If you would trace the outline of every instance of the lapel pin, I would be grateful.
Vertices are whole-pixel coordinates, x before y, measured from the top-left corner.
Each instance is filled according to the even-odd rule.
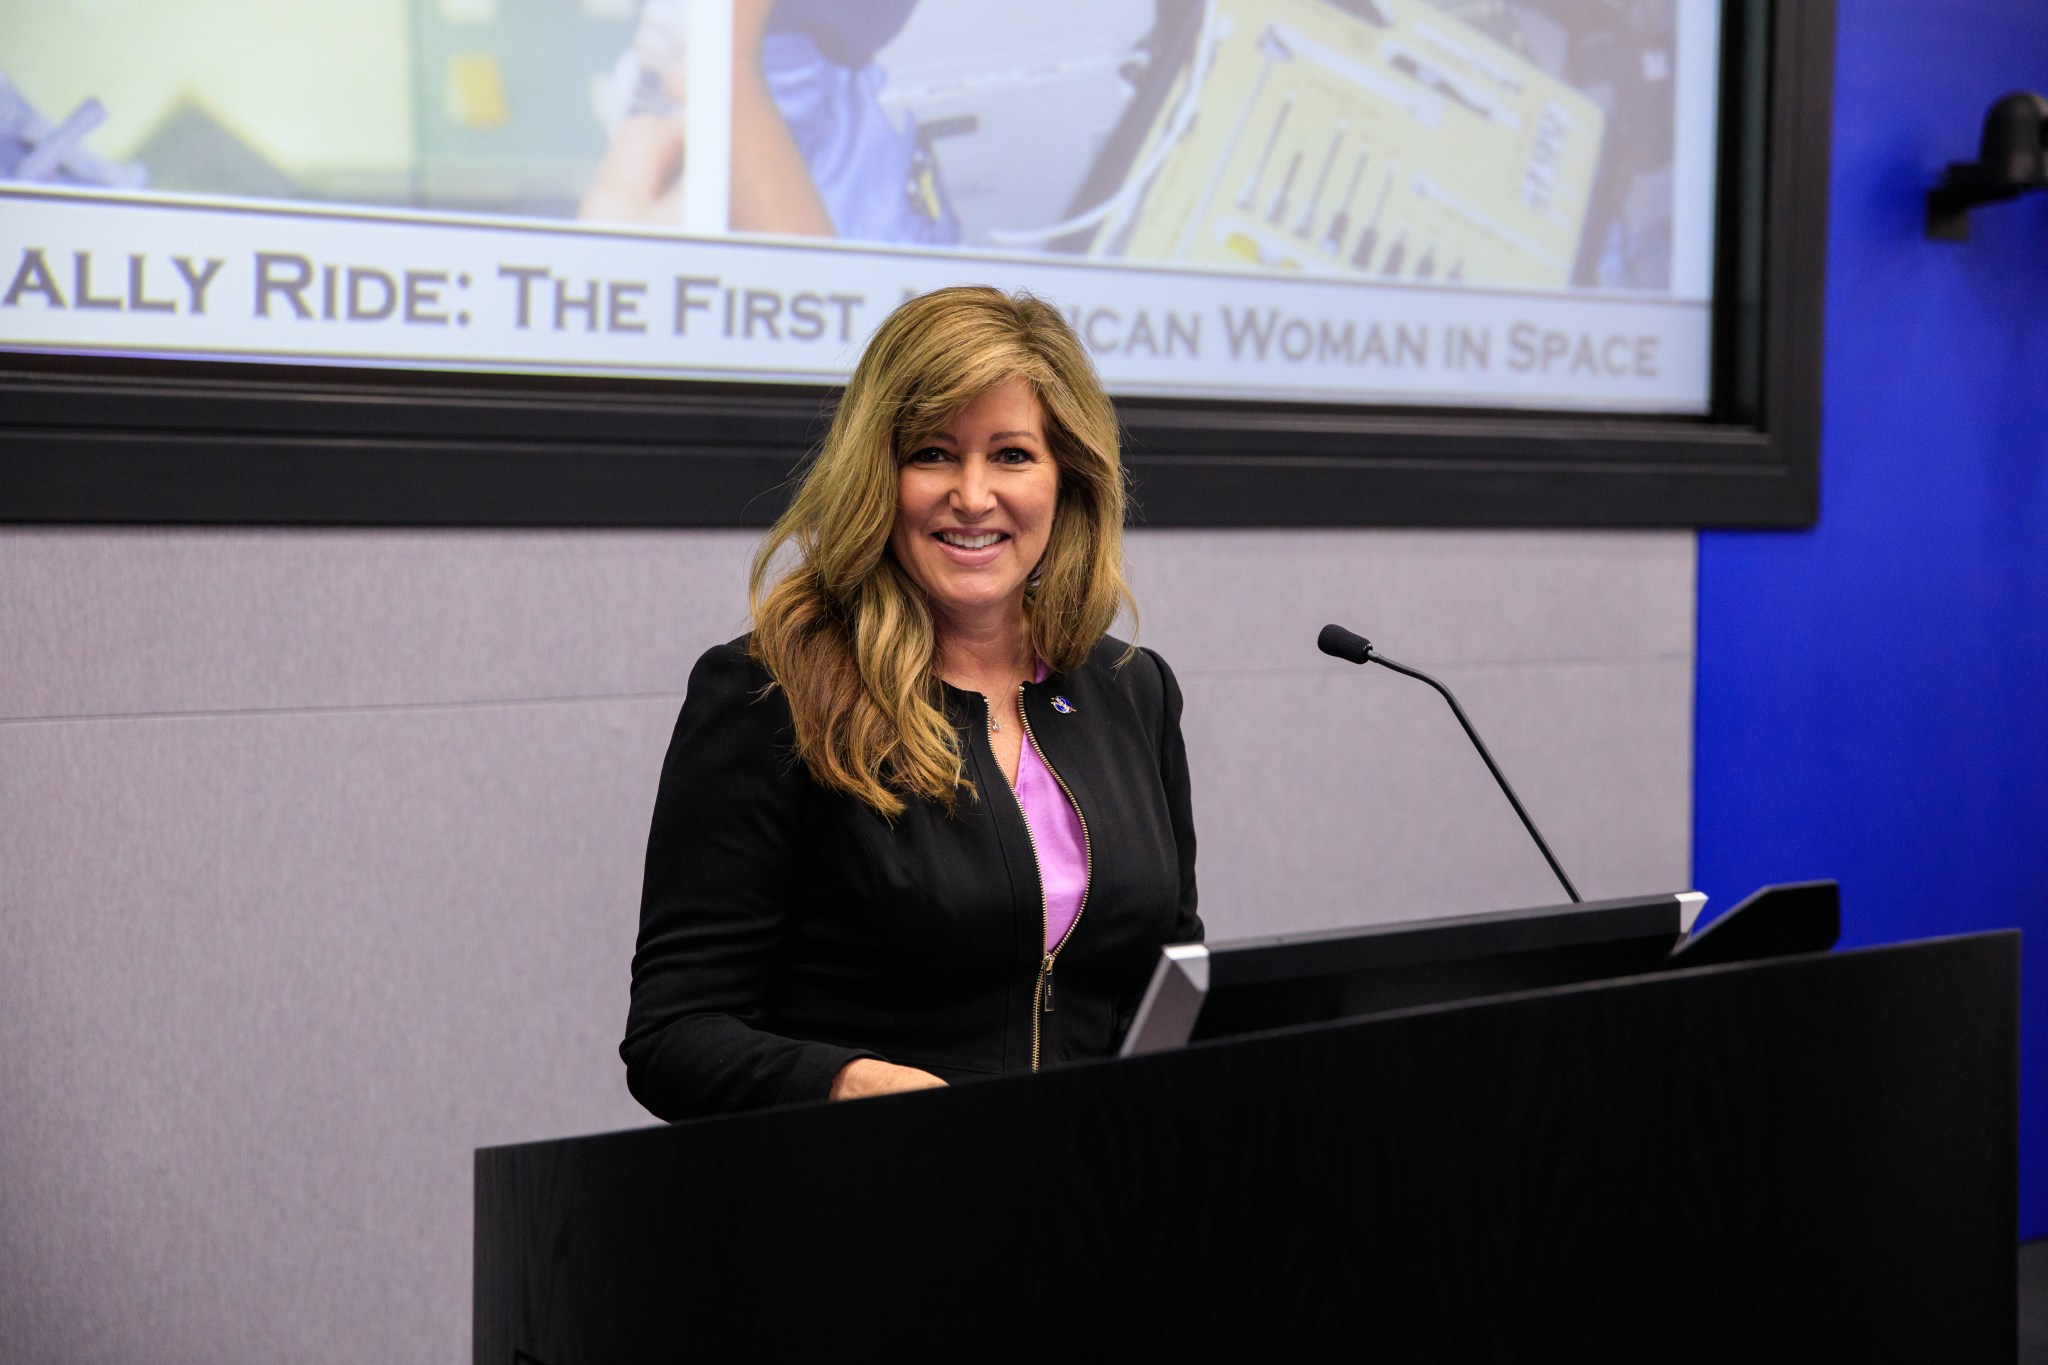
[[[1051,699],[1051,706],[1059,713],[1064,715],[1073,713],[1076,708],[1063,696],[1056,696]]]

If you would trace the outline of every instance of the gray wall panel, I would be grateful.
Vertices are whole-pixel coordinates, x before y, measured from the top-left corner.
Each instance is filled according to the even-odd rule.
[[[8,1191],[0,1359],[78,1359],[76,1325],[107,1333],[88,1354],[100,1360],[454,1360],[466,1350],[470,1150],[477,1146],[643,1122],[614,1053],[624,1014],[643,826],[675,702],[659,700],[0,726],[0,767],[43,799],[11,805],[0,843],[7,879],[0,942],[11,986],[0,998],[0,1050],[7,1081],[0,1186]]]
[[[745,630],[745,572],[755,537],[743,532],[646,533],[155,530],[94,531],[17,529],[0,536],[0,715],[65,716],[428,703],[643,693],[680,689],[700,648]]]
[[[642,1122],[616,1063],[646,817],[689,662],[742,627],[748,535],[630,533],[0,530],[0,1134],[0,1360],[25,1361],[449,1360],[466,1351],[470,1148]],[[1589,894],[1675,887],[1688,867],[1693,554],[1688,534],[1172,532],[1133,537],[1144,639],[1173,661],[1186,688],[1206,912],[1218,936],[1553,900],[1546,872],[1438,699],[1420,684],[1316,655],[1315,628],[1339,619],[1454,686]]]
[[[1218,937],[1492,909],[1557,900],[1564,896],[1440,698],[1423,683],[1321,656],[1314,636],[1331,619],[1365,633],[1394,658],[1437,674],[1457,695],[1585,896],[1682,889],[1689,875],[1694,554],[1688,533],[1208,532],[1170,531],[1137,536],[1132,555],[1144,643],[1159,649],[1183,679],[1197,806],[1205,919]]]
[[[1187,685],[1190,762],[1195,770],[1202,906],[1210,934],[1220,938],[1553,903],[1566,897],[1436,692],[1412,679],[1330,662],[1323,672],[1194,676]],[[1569,874],[1586,898],[1686,888],[1690,755],[1671,742],[1690,722],[1691,668],[1685,659],[1635,662],[1433,667],[1458,696]]]
[[[1156,531],[1134,536],[1131,556],[1144,642],[1162,650],[1180,670],[1226,670],[1335,667],[1314,650],[1315,633],[1329,620],[1354,628],[1403,662],[1690,658],[1693,647],[1694,538],[1689,533]]]

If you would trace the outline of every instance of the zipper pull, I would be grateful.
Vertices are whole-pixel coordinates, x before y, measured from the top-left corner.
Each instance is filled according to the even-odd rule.
[[[1043,986],[1041,996],[1042,1013],[1049,1014],[1054,1013],[1053,980],[1054,958],[1048,953],[1043,968]]]

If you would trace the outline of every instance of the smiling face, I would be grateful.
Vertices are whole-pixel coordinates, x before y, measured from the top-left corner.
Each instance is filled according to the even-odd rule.
[[[898,510],[889,542],[897,561],[929,598],[941,628],[987,629],[1021,620],[1025,581],[1046,550],[1058,495],[1058,469],[1045,438],[1043,409],[1028,382],[1015,376],[988,389],[956,413],[941,432],[902,454],[899,470]]]

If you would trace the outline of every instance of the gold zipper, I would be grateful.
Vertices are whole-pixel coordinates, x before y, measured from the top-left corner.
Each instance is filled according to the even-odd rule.
[[[1092,883],[1092,845],[1084,814],[1064,780],[1046,758],[1035,738],[1024,703],[1024,684],[1020,683],[1018,689],[1018,714],[1025,738],[1040,761],[1052,775],[1075,814],[1083,836],[1084,856],[1084,883],[1083,894],[1074,917],[1058,942],[1045,952],[1037,977],[1032,1014],[1031,1071],[1039,1070],[1041,1043],[1041,1015],[1053,1012],[1053,974],[1056,957],[1073,934],[1085,910]],[[1041,867],[1039,868],[1041,892],[1041,945],[1050,923]],[[1039,864],[1034,840],[1032,847],[1034,866]],[[1031,837],[1029,822],[1026,816],[1027,839]],[[1019,797],[1020,815],[1023,808]]]
[[[1034,874],[1040,885],[1041,899],[1041,931],[1038,941],[1042,947],[1049,920],[1042,868],[1028,815],[1015,788],[1011,787],[1012,795],[1025,828],[1034,866]],[[1047,954],[1040,968],[1031,1009],[1032,1023],[1031,1070],[1035,1072],[1039,1065],[1040,1037],[1040,1014],[1047,971],[1053,955]],[[988,732],[992,755],[994,726],[993,706],[985,701]],[[1019,717],[1023,718],[1022,683],[1019,687]],[[1027,740],[1030,734],[1028,721],[1023,726]],[[997,768],[1000,776],[1000,764],[998,759]]]

